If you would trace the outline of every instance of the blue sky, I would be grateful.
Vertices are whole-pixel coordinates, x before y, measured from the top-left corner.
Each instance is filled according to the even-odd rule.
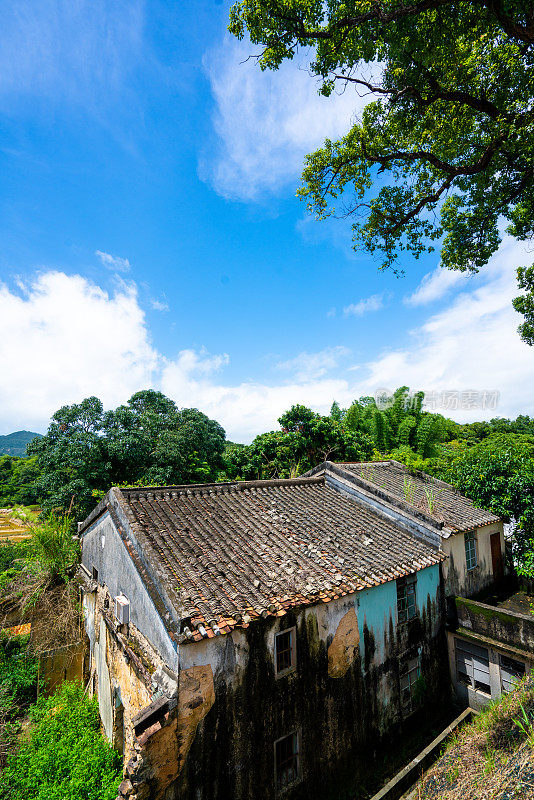
[[[303,54],[276,74],[263,74],[247,57],[254,49],[226,34],[228,3],[188,0],[183,3],[20,0],[0,11],[0,434],[22,428],[45,430],[51,413],[60,406],[96,394],[111,408],[147,385],[162,389],[181,406],[195,405],[220,421],[233,439],[244,441],[275,425],[280,412],[296,401],[326,412],[334,398],[347,405],[353,397],[404,383],[431,391],[499,391],[498,408],[442,409],[459,420],[533,412],[533,351],[520,342],[515,331],[520,319],[511,308],[514,268],[528,259],[516,243],[507,241],[484,273],[472,279],[440,271],[438,254],[405,263],[406,278],[380,273],[371,258],[352,252],[348,222],[315,223],[295,195],[304,154],[342,134],[362,108],[362,99],[349,93],[327,100],[318,96]]]

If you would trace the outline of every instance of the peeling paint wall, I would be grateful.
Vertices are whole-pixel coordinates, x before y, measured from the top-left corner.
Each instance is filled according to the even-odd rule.
[[[501,550],[504,559],[505,548],[503,523],[493,523],[493,524],[476,529],[477,551],[477,565],[473,570],[467,571],[464,534],[460,533],[451,535],[448,539],[443,540],[443,550],[448,557],[443,563],[443,575],[446,595],[460,595],[471,598],[492,584],[494,580],[492,563],[490,537],[494,532],[500,532]]]
[[[418,572],[418,615],[407,624],[396,625],[397,598],[395,581],[340,599],[276,618],[250,624],[247,629],[197,643],[187,643],[180,646],[181,675],[206,666],[213,676],[213,701],[208,683],[193,700],[194,709],[188,712],[189,694],[179,697],[178,719],[182,719],[181,745],[177,776],[165,792],[165,800],[213,800],[226,797],[238,800],[254,797],[270,800],[280,795],[275,791],[274,741],[296,730],[300,730],[302,779],[283,791],[284,798],[315,800],[353,798],[360,782],[372,769],[373,760],[383,743],[391,747],[391,735],[411,725],[431,723],[432,711],[438,712],[436,697],[447,702],[449,685],[446,645],[442,625],[438,566]],[[431,702],[418,717],[403,718],[400,702],[400,672],[404,663],[420,653],[425,692]],[[294,625],[296,629],[297,662],[295,672],[275,678],[274,641],[276,633]]]
[[[274,742],[294,731],[300,731],[302,779],[283,791],[284,798],[295,800],[341,800],[354,797],[382,746],[391,747],[391,739],[411,725],[430,724],[429,708],[437,712],[436,696],[447,702],[449,683],[445,638],[443,632],[439,566],[435,565],[417,572],[417,615],[409,622],[398,626],[396,580],[355,594],[260,621],[222,636],[182,644],[176,652],[131,563],[111,520],[104,518],[84,538],[84,565],[98,569],[99,586],[84,595],[84,613],[91,646],[91,666],[96,672],[101,719],[107,736],[125,755],[126,774],[120,797],[141,800],[245,800],[257,796],[271,800],[279,797],[275,784]],[[400,705],[400,676],[406,662],[420,655],[423,680],[422,700],[427,695],[432,704],[408,718]],[[275,678],[274,647],[276,633],[295,625],[296,632],[297,668],[289,674]],[[134,717],[153,705],[163,690],[177,705],[135,732]],[[132,602],[132,623],[119,635],[109,598],[122,591]],[[164,668],[174,653],[179,685],[165,684]],[[150,664],[136,665],[128,643],[149,653]]]
[[[83,606],[86,629],[90,642],[90,671],[94,676],[101,720],[105,734],[109,741],[123,753],[126,761],[134,754],[135,741],[132,719],[151,703],[153,695],[152,687],[148,683],[148,677],[142,678],[137,671],[118,640],[113,635],[104,617],[103,602],[106,593],[100,588],[98,591],[84,593]],[[154,654],[155,666],[162,660]],[[132,626],[129,632],[131,642],[134,632]]]

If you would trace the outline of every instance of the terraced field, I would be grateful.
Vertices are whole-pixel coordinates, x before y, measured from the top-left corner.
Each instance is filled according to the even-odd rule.
[[[27,523],[12,516],[13,510],[8,508],[0,508],[0,542],[10,541],[13,542],[24,540],[30,536],[30,532]]]

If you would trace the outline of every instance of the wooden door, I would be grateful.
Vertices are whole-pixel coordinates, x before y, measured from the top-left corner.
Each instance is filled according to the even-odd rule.
[[[490,539],[492,563],[494,579],[497,582],[502,580],[504,576],[503,556],[502,555],[500,532],[491,534]]]

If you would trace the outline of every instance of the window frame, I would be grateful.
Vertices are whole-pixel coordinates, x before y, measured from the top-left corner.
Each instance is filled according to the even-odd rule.
[[[464,546],[466,561],[466,568],[467,572],[473,571],[478,565],[478,541],[476,531],[468,531],[464,533]],[[472,553],[471,550],[471,544],[472,546]],[[474,557],[474,564],[473,562]]]
[[[397,624],[405,624],[409,622],[417,616],[417,571],[401,577],[396,580],[397,598]],[[413,598],[413,604],[409,603],[411,598]],[[401,607],[404,600],[405,608]],[[412,613],[409,612],[412,608]]]
[[[298,728],[274,741],[273,746],[274,772],[274,780],[276,793],[281,793],[293,786],[300,781],[302,777],[301,738],[301,728]],[[279,782],[279,773],[277,757],[277,747],[282,742],[293,736],[296,743],[296,752],[294,752],[292,758],[296,759],[295,777],[288,782],[283,784]]]
[[[499,653],[498,661],[499,665],[499,672],[501,692],[506,693],[510,692],[524,677],[527,671],[527,666],[525,662],[510,657],[510,656]],[[518,679],[517,682],[507,681],[503,675],[503,668],[508,675],[516,675]],[[513,669],[515,665],[522,667],[522,670]],[[503,660],[509,661],[509,665],[503,664]],[[505,688],[505,682],[510,684],[508,688]]]
[[[274,661],[275,677],[278,678],[285,676],[296,670],[297,659],[296,646],[296,626],[292,626],[275,633],[274,642]],[[278,647],[278,638],[288,633],[290,637],[290,646],[289,650],[290,656],[290,665],[281,669],[278,669],[278,658],[279,654]],[[287,652],[286,649],[280,652]]]
[[[416,657],[409,659],[405,662],[404,671],[399,674],[401,708],[404,714],[408,715],[412,713],[416,710],[413,700],[413,687],[422,674],[422,666],[421,655],[419,652]],[[404,702],[403,694],[406,688],[409,690],[409,698],[408,702]],[[407,686],[403,686],[403,679],[408,678]]]
[[[457,681],[473,691],[478,692],[486,696],[491,697],[491,686],[489,668],[489,649],[481,645],[476,645],[455,636],[454,638],[455,650],[455,673]],[[478,658],[479,663],[483,664],[484,661],[487,661],[488,672],[487,677],[487,683],[476,679],[475,674],[475,665],[473,661],[473,657]],[[468,672],[464,673],[460,673],[458,663],[459,659],[458,652],[470,655],[471,659],[471,665],[472,675],[470,676]],[[477,683],[487,686],[487,690],[476,685]],[[460,674],[468,679],[467,682]],[[474,648],[482,652],[477,653]],[[485,652],[485,657],[480,653]],[[466,660],[465,654],[463,657]]]

